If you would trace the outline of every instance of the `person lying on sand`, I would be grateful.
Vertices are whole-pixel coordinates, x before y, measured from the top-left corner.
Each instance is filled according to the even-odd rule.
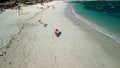
[[[55,34],[58,38],[60,36],[62,32],[57,29],[55,30]]]
[[[41,20],[39,20],[40,24],[44,25],[45,28],[48,24],[43,23]]]

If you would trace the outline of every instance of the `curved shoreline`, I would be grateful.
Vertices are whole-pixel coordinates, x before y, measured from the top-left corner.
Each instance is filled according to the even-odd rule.
[[[107,52],[105,53],[108,54],[111,56],[112,56],[118,60],[119,58],[120,60],[120,55],[116,54],[120,51],[119,49],[120,45],[119,47],[120,43],[117,42],[117,41],[106,35],[97,30],[93,27],[88,24],[87,24],[85,19],[80,17],[80,19],[79,19],[73,15],[73,13],[70,14],[72,15],[66,16],[68,15],[65,16],[70,19],[72,21],[74,21],[72,22],[76,25],[77,22],[77,25],[80,29],[81,30],[85,32],[87,36],[91,38],[91,40],[95,40],[96,41],[98,45],[96,45],[102,47],[103,51]],[[68,6],[66,6],[70,8],[69,9],[71,8]],[[71,16],[73,17],[71,18],[70,16]],[[76,18],[78,19],[75,19]]]
[[[68,5],[68,7],[70,11],[71,15],[67,16],[68,17],[72,20],[75,22],[73,23],[77,22],[77,26],[78,25],[81,23],[77,21],[82,21],[82,24],[90,26],[91,28],[101,33],[106,36],[107,36],[112,39],[116,41],[116,42],[120,44],[120,38],[119,37],[115,35],[110,32],[109,32],[104,28],[96,24],[94,24],[90,21],[79,15],[75,12],[75,10],[72,5]],[[73,18],[76,18],[76,21],[75,19],[73,20]],[[70,16],[72,17],[69,17]]]

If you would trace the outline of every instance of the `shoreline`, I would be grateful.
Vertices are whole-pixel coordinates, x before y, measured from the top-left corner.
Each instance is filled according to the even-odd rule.
[[[87,33],[87,36],[97,41],[98,44],[99,42],[99,44],[104,50],[105,51],[109,54],[113,56],[119,56],[116,58],[120,60],[120,55],[117,54],[119,52],[120,44],[119,42],[118,42],[114,39],[102,33],[101,31],[97,30],[93,27],[91,27],[93,26],[86,23],[89,22],[85,19],[81,17],[83,16],[78,17],[80,18],[75,17],[77,16],[73,14],[77,14],[72,12],[74,12],[74,8],[72,9],[71,5],[67,5],[67,6],[69,9],[71,13],[70,15],[66,15],[66,17],[67,17],[72,21],[73,21],[74,24],[80,28],[80,30],[85,31],[83,32]],[[113,52],[109,50],[113,49]],[[117,50],[116,49],[116,47],[118,47]],[[114,52],[118,52],[116,53]]]
[[[75,16],[73,17],[78,18],[76,20],[79,21],[82,21],[84,24],[89,26],[93,29],[108,37],[112,39],[113,40],[114,40],[118,43],[120,44],[120,38],[114,34],[113,35],[110,31],[109,33],[105,28],[98,26],[100,25],[94,24],[89,20],[88,20],[85,18],[79,15],[75,12],[75,10],[72,5],[68,5],[70,6],[69,9],[70,7],[70,11],[72,15],[70,16]],[[80,24],[78,21],[78,25]],[[74,20],[74,21],[75,22],[77,21]],[[72,19],[73,21],[73,18],[71,18]]]

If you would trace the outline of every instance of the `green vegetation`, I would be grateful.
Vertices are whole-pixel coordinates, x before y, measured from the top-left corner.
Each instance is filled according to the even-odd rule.
[[[17,1],[24,2],[40,2],[49,1],[51,0],[0,0],[0,3],[9,2],[13,2]]]

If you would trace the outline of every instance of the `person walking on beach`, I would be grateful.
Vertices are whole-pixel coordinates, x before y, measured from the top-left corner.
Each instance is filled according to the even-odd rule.
[[[3,12],[4,10],[4,8],[2,7],[0,7],[0,12]]]
[[[54,8],[56,7],[52,6],[53,9],[56,9]]]
[[[21,10],[21,6],[18,5],[18,13],[20,16],[21,13],[22,8]]]
[[[0,7],[0,12],[2,12],[2,7]]]

